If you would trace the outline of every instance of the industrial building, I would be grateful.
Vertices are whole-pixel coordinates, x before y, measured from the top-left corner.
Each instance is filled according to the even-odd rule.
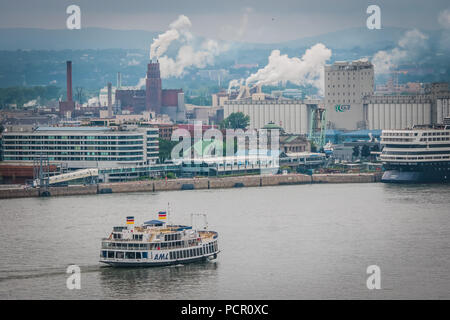
[[[402,129],[411,128],[415,125],[428,125],[443,124],[444,118],[450,115],[450,92],[448,88],[448,83],[432,83],[427,86],[425,90],[425,94],[417,95],[407,95],[385,96],[370,95],[363,99],[364,119],[367,125],[367,128],[371,130],[376,129],[382,130],[389,129]]]
[[[115,102],[119,109],[127,109],[135,113],[141,113],[144,111],[153,112],[157,115],[166,114],[175,122],[183,122],[186,118],[186,111],[184,103],[184,94],[182,89],[162,89],[162,82],[160,74],[160,66],[158,61],[154,62],[150,62],[147,67],[147,72],[145,90],[139,89],[120,88],[115,91]]]
[[[427,125],[442,124],[444,117],[450,115],[449,103],[450,93],[447,83],[433,83],[425,85],[424,94],[390,95],[380,95],[374,94],[374,66],[368,61],[357,60],[350,62],[336,62],[330,66],[325,66],[325,102],[327,125],[328,129],[353,130],[367,129],[371,130],[398,129],[410,128],[415,125]]]
[[[250,117],[249,129],[261,129],[267,124],[272,122],[282,127],[286,133],[295,134],[308,134],[310,125],[311,111],[319,107],[320,100],[285,100],[281,99],[277,100],[271,99],[258,100],[250,99],[241,99],[239,100],[232,100],[224,101],[224,118],[228,117],[231,113],[237,112],[241,112]]]
[[[69,170],[88,168],[108,168],[126,166],[136,166],[156,163],[159,155],[158,136],[158,129],[133,127],[120,130],[115,130],[105,127],[39,127],[32,132],[9,132],[3,133],[2,142],[4,160],[16,163],[31,162],[40,159],[41,155],[51,163],[64,163]]]
[[[324,95],[325,107],[327,111],[327,127],[334,129],[342,129],[353,130],[365,128],[363,109],[363,97],[373,95],[374,91],[374,69],[373,64],[367,61],[358,60],[351,62],[345,62],[341,61],[329,66],[325,66],[325,86]]]

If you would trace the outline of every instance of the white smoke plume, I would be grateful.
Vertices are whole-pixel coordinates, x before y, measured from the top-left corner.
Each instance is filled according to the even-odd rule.
[[[252,7],[248,7],[243,10],[243,14],[241,18],[241,20],[239,24],[234,23],[230,23],[230,25],[225,25],[220,28],[220,35],[222,38],[229,39],[233,41],[242,41],[243,37],[246,35],[249,23],[249,15],[254,11]]]
[[[146,78],[144,77],[145,78],[140,78],[137,85],[135,87],[136,89],[140,89],[146,85]]]
[[[388,52],[383,50],[376,53],[373,57],[372,62],[374,65],[374,69],[376,73],[389,73],[401,63],[406,61],[408,59],[415,59],[423,50],[427,48],[427,44],[428,36],[416,29],[414,29],[406,32],[404,36],[398,41],[398,46]]]
[[[332,51],[323,44],[319,43],[306,50],[301,58],[294,57],[290,59],[286,54],[282,55],[279,50],[273,50],[268,58],[269,62],[266,66],[247,78],[246,83],[250,84],[254,83],[258,85],[276,85],[281,82],[285,85],[287,81],[300,85],[305,85],[309,84],[314,86],[319,89],[319,94],[323,93],[324,77],[324,68],[326,61],[330,59]]]
[[[445,29],[450,29],[450,9],[445,9],[439,13],[438,20],[439,24]]]
[[[230,81],[229,84],[228,89],[228,93],[232,92],[231,91],[231,89],[236,88],[240,88],[241,84],[242,86],[244,82],[244,80],[242,77],[240,80],[236,80],[236,79]]]
[[[159,59],[160,66],[161,77],[165,78],[173,76],[178,77],[182,76],[186,68],[192,67],[203,68],[214,63],[214,57],[228,48],[219,45],[217,41],[211,40],[207,40],[203,42],[198,50],[194,49],[193,41],[195,37],[188,31],[192,25],[188,17],[180,15],[177,20],[170,24],[170,29],[157,37],[153,42],[150,49],[150,57]],[[178,41],[184,44],[180,48],[175,58],[171,58],[164,54],[173,41]]]
[[[186,38],[190,39],[192,36],[188,30],[192,25],[188,17],[180,15],[177,19],[169,25],[170,29],[163,33],[158,36],[158,38],[154,39],[151,45],[150,50],[150,59],[154,58],[158,58],[167,51],[168,48],[173,41],[179,39],[180,35],[184,35]]]
[[[443,28],[440,39],[439,40],[439,50],[448,53],[450,50],[450,8],[444,10],[439,13],[438,17],[438,21],[442,28]]]

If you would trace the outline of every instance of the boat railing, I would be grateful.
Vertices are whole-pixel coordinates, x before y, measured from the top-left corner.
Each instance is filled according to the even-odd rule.
[[[132,250],[136,251],[147,250],[173,250],[178,249],[189,248],[197,246],[202,244],[202,241],[188,243],[185,245],[176,245],[163,247],[158,243],[141,242],[135,244],[141,244],[145,246],[141,247],[142,246],[134,247],[128,247],[129,242],[121,242],[119,243],[127,244],[127,247],[117,246],[110,246],[109,243],[111,242],[104,243],[103,241],[101,248],[103,249],[124,250]]]

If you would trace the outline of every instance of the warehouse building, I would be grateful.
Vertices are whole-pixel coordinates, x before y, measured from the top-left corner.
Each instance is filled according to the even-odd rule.
[[[443,124],[444,118],[450,115],[450,92],[448,89],[448,83],[434,83],[426,85],[425,94],[419,95],[410,95],[380,96],[374,95],[368,96],[363,99],[364,107],[364,118],[368,129],[372,130],[377,129],[383,130],[386,129],[402,129],[411,128],[415,125],[428,125]]]
[[[239,100],[229,100],[224,102],[224,118],[228,117],[231,113],[237,112],[241,112],[250,117],[249,129],[261,129],[269,123],[274,123],[282,127],[286,133],[295,134],[307,134],[309,129],[311,110],[317,108],[319,104],[320,100],[267,100],[241,99]]]

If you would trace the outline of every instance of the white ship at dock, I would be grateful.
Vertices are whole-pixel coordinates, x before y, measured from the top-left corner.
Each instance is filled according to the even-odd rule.
[[[163,221],[159,220],[150,220],[138,226],[134,225],[134,217],[127,217],[127,225],[114,227],[108,238],[102,239],[102,246],[100,254],[100,262],[107,264],[114,267],[139,267],[162,266],[177,264],[183,264],[201,261],[205,261],[217,258],[217,254],[220,252],[218,248],[218,232],[207,230],[207,222],[203,230],[194,230],[191,226],[167,224]],[[165,220],[166,216],[165,212],[160,212],[159,217]]]

